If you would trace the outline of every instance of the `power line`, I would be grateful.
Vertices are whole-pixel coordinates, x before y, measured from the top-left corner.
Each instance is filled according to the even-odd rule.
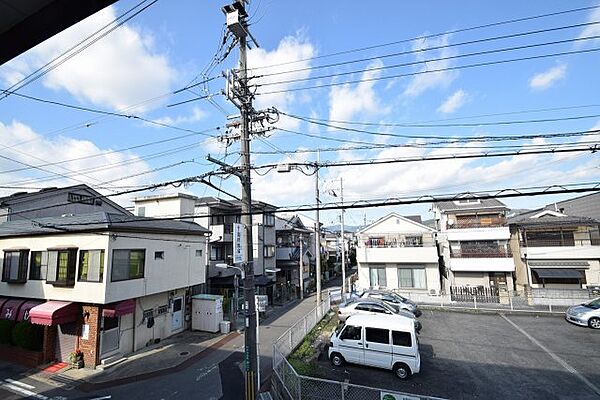
[[[443,50],[451,48],[494,41],[521,37],[570,29],[587,27],[600,24],[600,21],[589,22],[569,25],[497,36],[454,43],[391,53],[351,60],[290,70],[280,71],[253,76],[249,79],[257,79],[262,78],[335,67],[402,56],[437,50]],[[546,42],[484,51],[459,55],[452,57],[444,58],[438,60],[443,60],[504,52],[580,41],[596,39],[596,37],[577,37],[579,38],[568,39],[551,42]],[[373,67],[361,70],[347,71],[339,73],[303,78],[293,79],[285,82],[287,83],[326,78],[335,76],[338,77],[357,73],[384,70],[419,64],[427,61],[415,61],[417,62],[388,65],[389,66]],[[270,82],[263,85],[275,85],[279,82]]]
[[[523,61],[527,61],[539,59],[569,55],[592,53],[600,51],[600,47],[594,48],[568,51],[524,57],[484,62],[469,64],[458,66],[419,71],[415,71],[408,73],[389,75],[378,77],[364,78],[340,82],[332,82],[325,84],[311,86],[274,90],[256,93],[255,95],[264,95],[284,93],[306,90],[310,90],[366,82],[379,81],[424,74],[458,70],[465,69],[504,64]],[[277,84],[284,84],[289,82],[282,81]],[[442,60],[443,58],[437,59]]]
[[[556,16],[592,10],[599,8],[600,6],[597,5],[564,10],[550,13],[536,15],[506,20],[468,27],[441,32],[404,39],[389,42],[380,44],[357,48],[305,58],[297,60],[257,67],[249,68],[249,70],[257,70],[298,63],[311,60],[326,58],[385,47],[399,44],[408,43],[418,40],[425,40],[439,37],[449,35],[499,26],[540,19]]]
[[[130,16],[119,22],[114,26],[106,31],[83,46],[79,48],[77,48],[116,22],[120,20],[149,0],[144,0],[139,3],[84,39],[57,56],[16,83],[6,90],[2,90],[4,96],[0,97],[0,101],[5,98],[45,75],[62,64],[83,51],[115,30],[157,2],[159,0],[154,0]],[[61,57],[66,55],[71,52],[73,52],[64,58]],[[61,58],[56,64],[52,64]]]

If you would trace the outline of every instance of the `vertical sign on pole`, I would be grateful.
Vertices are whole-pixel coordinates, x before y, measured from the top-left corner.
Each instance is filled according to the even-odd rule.
[[[245,234],[244,225],[239,223],[233,223],[233,264],[239,264],[243,263],[243,251],[245,243]]]

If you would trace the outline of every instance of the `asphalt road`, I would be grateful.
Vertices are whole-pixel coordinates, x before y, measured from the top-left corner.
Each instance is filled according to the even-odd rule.
[[[426,311],[422,317],[423,329],[419,338],[422,358],[421,372],[407,381],[400,381],[389,371],[350,365],[336,369],[326,360],[319,361],[320,371],[325,378],[340,380],[349,379],[350,383],[410,393],[456,399],[600,399],[600,332],[572,325],[558,317],[508,316]]]

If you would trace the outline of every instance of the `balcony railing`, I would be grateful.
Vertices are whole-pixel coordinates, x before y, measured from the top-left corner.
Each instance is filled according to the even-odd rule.
[[[512,257],[512,253],[510,249],[501,248],[495,249],[489,249],[478,249],[450,250],[450,256],[454,258],[507,258]]]
[[[447,223],[447,229],[455,229],[476,228],[495,227],[499,227],[506,226],[506,219],[497,217],[498,218],[479,218],[459,219],[455,220],[451,223]]]
[[[416,247],[435,247],[435,242],[431,239],[412,238],[408,239],[371,239],[363,240],[362,243],[366,248],[393,248]]]
[[[566,239],[561,240],[557,239],[553,240],[547,239],[529,239],[525,241],[520,242],[521,247],[561,247],[584,246],[600,246],[600,238],[594,238],[592,239],[576,239],[572,240]]]

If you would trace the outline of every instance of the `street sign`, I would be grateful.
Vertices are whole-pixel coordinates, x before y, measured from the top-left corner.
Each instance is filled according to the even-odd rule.
[[[243,263],[243,252],[245,244],[245,234],[244,225],[239,223],[233,223],[233,264]]]
[[[268,296],[266,295],[255,295],[256,303],[255,302],[257,311],[261,312],[265,312],[268,304]]]

